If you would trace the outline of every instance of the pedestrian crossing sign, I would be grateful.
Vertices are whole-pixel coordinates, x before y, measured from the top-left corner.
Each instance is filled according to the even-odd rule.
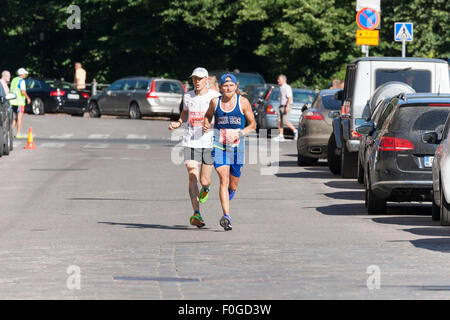
[[[397,22],[396,24],[395,22],[394,35],[395,41],[402,42],[402,41],[406,41],[410,42],[413,41],[413,23]]]

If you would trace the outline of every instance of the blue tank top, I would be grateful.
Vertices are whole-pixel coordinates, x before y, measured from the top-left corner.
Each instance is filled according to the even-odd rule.
[[[240,98],[240,95],[236,95],[236,105],[232,110],[228,112],[224,111],[221,107],[221,101],[222,95],[218,100],[217,106],[215,110],[214,119],[214,146],[222,149],[226,149],[232,147],[244,147],[244,143],[241,143],[243,139],[239,139],[236,141],[230,141],[226,138],[227,132],[230,132],[232,130],[238,131],[245,128],[245,115],[242,113],[239,102]]]

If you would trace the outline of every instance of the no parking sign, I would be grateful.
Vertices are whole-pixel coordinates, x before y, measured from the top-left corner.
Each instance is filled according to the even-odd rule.
[[[370,8],[366,7],[367,8],[364,8],[358,12],[356,17],[356,21],[359,27],[364,30],[371,30],[375,29],[379,26],[380,22],[380,16],[378,12]]]

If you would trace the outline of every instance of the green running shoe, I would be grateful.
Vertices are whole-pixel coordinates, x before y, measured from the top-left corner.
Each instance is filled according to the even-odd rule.
[[[209,190],[210,192],[209,186],[208,188],[202,187],[202,188],[199,195],[199,201],[200,203],[204,203],[207,201],[209,194]]]
[[[190,224],[199,228],[201,228],[205,226],[203,219],[199,213],[195,213],[194,215],[190,217]]]

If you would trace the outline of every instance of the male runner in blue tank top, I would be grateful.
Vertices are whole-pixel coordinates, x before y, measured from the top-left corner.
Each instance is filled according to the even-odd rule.
[[[212,153],[214,161],[214,166],[219,176],[220,184],[219,194],[223,212],[223,216],[220,220],[220,225],[227,231],[232,229],[231,222],[229,203],[237,189],[245,156],[245,135],[256,129],[256,124],[252,110],[249,101],[237,93],[238,89],[237,80],[233,74],[223,74],[219,82],[222,96],[211,100],[209,108],[205,115],[203,130],[205,132],[209,130],[212,119],[214,116],[214,140]],[[245,127],[245,118],[249,123]]]

